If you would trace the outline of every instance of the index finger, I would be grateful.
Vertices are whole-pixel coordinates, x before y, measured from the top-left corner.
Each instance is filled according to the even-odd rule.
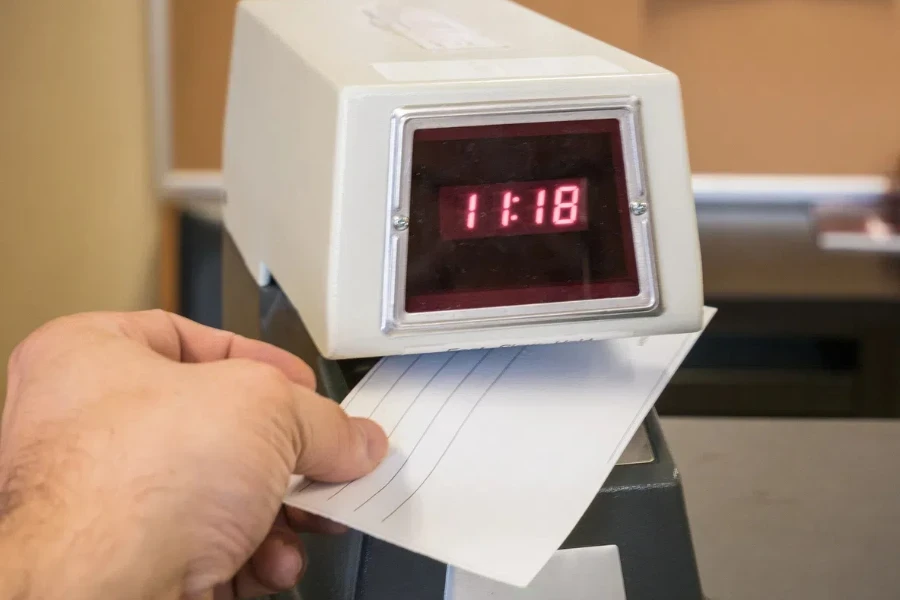
[[[159,310],[121,314],[122,331],[132,339],[137,339],[159,354],[175,361],[189,363],[204,363],[232,359],[247,359],[267,364],[278,369],[291,381],[306,388],[315,389],[316,385],[314,370],[301,359],[286,351],[270,344],[238,335],[234,333],[205,326],[178,315]]]

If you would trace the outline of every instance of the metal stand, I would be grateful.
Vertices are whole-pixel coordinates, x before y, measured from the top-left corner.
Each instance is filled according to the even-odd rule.
[[[565,542],[563,548],[616,545],[619,551],[628,600],[702,600],[702,595],[679,475],[666,445],[654,412],[635,436],[599,494]],[[444,600],[447,566],[354,531],[344,537],[310,537],[305,540],[311,566],[299,590],[304,600]],[[291,303],[276,285],[260,289],[245,267],[230,237],[225,235],[223,251],[223,316],[226,329],[280,346],[307,361],[317,372],[320,393],[339,402],[379,359],[332,361],[321,357]]]

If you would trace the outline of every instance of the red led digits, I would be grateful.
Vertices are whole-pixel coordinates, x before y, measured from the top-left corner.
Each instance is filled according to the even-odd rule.
[[[441,237],[446,240],[499,236],[573,232],[588,229],[586,208],[582,201],[586,192],[586,179],[504,183],[475,186],[460,186],[439,188],[440,227]],[[552,212],[548,213],[548,196],[553,197]]]
[[[503,209],[501,219],[501,227],[508,227],[510,223],[510,217],[512,201],[513,195],[511,191],[508,191],[503,194]]]
[[[466,228],[470,231],[475,229],[476,225],[476,213],[478,201],[478,193],[472,193],[469,195],[468,210],[466,218]]]
[[[578,205],[580,194],[580,187],[573,185],[562,185],[557,187],[554,196],[554,208],[552,221],[554,225],[559,226],[571,225],[577,221],[578,211]],[[567,217],[562,216],[564,210],[568,210]]]
[[[503,209],[501,217],[501,227],[508,227],[510,223],[518,220],[518,215],[514,214],[511,209],[513,203],[514,204],[520,202],[521,198],[517,196],[516,197],[512,191],[506,191],[503,195]]]
[[[544,221],[544,217],[546,200],[547,190],[542,188],[537,191],[537,197],[535,213],[535,225],[542,225]]]

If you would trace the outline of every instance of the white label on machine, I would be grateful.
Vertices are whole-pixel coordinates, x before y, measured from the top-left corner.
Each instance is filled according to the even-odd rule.
[[[444,600],[560,600],[626,600],[620,557],[616,546],[598,546],[557,551],[546,565],[529,585],[523,588],[508,585],[455,568],[448,568],[446,589]]]
[[[391,2],[380,2],[363,9],[374,25],[403,36],[424,48],[431,51],[500,48],[506,45],[481,35],[476,31],[438,12],[422,8],[401,6]]]
[[[459,60],[414,61],[402,62],[374,63],[373,67],[386,79],[397,82],[505,79],[541,77],[566,77],[600,75],[625,72],[625,69],[598,56],[564,56],[562,57]]]

